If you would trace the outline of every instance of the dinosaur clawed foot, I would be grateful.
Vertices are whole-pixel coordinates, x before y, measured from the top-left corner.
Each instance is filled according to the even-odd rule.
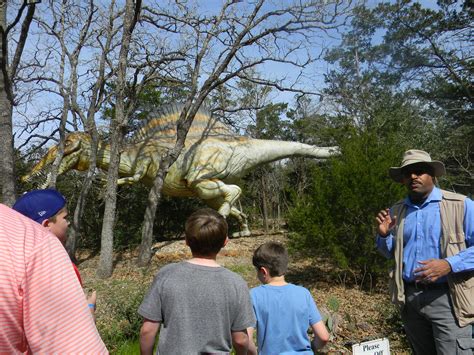
[[[234,238],[246,237],[251,236],[251,231],[247,229],[237,232],[233,233],[232,236]]]

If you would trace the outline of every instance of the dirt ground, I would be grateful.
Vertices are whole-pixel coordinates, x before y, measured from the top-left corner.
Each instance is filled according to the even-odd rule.
[[[389,339],[392,354],[410,354],[403,334],[401,324],[396,309],[391,305],[384,285],[379,285],[376,289],[369,291],[362,290],[350,280],[350,275],[337,271],[330,262],[321,258],[307,258],[291,255],[287,281],[306,287],[310,290],[321,312],[330,318],[328,325],[331,331],[332,337],[330,344],[323,349],[322,353],[334,354],[351,353],[352,344],[384,337]],[[147,289],[158,269],[167,263],[180,261],[192,256],[182,240],[161,242],[154,245],[156,253],[149,268],[141,269],[134,265],[136,252],[117,255],[113,277],[107,280],[96,279],[95,272],[99,257],[85,254],[80,255],[80,270],[87,287],[98,290],[98,324],[107,322],[107,298],[116,297],[108,294],[113,289],[126,295],[132,288]],[[232,239],[218,256],[218,263],[241,275],[252,288],[259,284],[250,258],[256,247],[269,240],[279,241],[286,244],[288,239],[283,233]]]

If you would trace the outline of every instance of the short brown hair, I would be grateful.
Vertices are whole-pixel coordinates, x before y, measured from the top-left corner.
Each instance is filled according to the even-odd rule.
[[[280,276],[286,274],[288,265],[288,254],[287,250],[283,244],[276,242],[267,242],[256,249],[253,255],[252,262],[254,266],[258,269],[262,267],[267,268],[269,272],[271,277]]]
[[[214,210],[209,208],[204,208],[196,211],[188,218],[185,224],[185,237],[188,245],[191,249],[192,253],[196,255],[207,256],[216,255],[224,245],[226,239],[228,234],[228,226],[225,218]]]

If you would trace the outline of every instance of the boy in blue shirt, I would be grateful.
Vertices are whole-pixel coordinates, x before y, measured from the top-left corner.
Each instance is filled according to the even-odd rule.
[[[295,353],[302,354],[313,354],[310,340],[307,333],[308,327],[312,328],[315,337],[313,345],[316,349],[322,348],[329,341],[329,334],[323,322],[320,314],[310,293],[306,288],[287,283],[284,276],[287,271],[288,255],[286,248],[282,244],[275,242],[269,242],[260,246],[254,253],[252,261],[257,270],[257,276],[263,285],[251,289],[251,297],[256,318],[257,341],[259,354],[291,354]],[[253,328],[248,329],[251,343],[249,347],[249,354],[257,354],[256,346],[253,342]]]

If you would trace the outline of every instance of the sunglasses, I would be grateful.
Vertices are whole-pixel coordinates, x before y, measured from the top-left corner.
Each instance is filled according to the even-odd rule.
[[[430,165],[421,163],[423,164],[415,164],[402,168],[401,172],[403,176],[403,177],[408,178],[412,176],[413,175],[420,176],[424,174],[427,174],[431,176],[434,176],[434,170]]]

